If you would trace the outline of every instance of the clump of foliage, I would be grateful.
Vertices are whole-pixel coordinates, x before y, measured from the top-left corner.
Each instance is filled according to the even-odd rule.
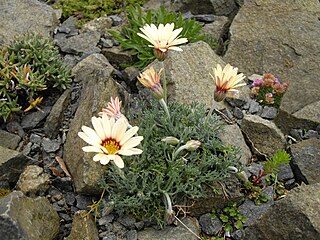
[[[63,60],[60,58],[58,49],[55,48],[53,41],[36,34],[27,34],[16,37],[8,46],[2,47],[0,54],[0,115],[5,122],[11,113],[18,112],[22,109],[21,108],[41,101],[38,98],[41,92],[49,88],[55,88],[59,90],[66,89],[71,84],[71,70],[63,65]]]
[[[267,159],[267,160],[263,165],[263,169],[259,171],[258,176],[254,175],[251,179],[251,181],[246,182],[245,187],[249,199],[255,202],[256,205],[260,205],[261,203],[269,201],[268,197],[263,194],[262,189],[264,187],[262,182],[262,178],[268,175],[268,179],[269,183],[273,183],[277,183],[276,177],[276,175],[279,171],[280,166],[283,165],[288,165],[291,159],[291,156],[284,150],[278,150],[272,157]],[[275,184],[275,187],[276,191],[279,191],[279,194],[286,193],[281,185],[277,187],[277,184]],[[269,177],[269,176],[273,176],[274,177]]]
[[[169,10],[162,6],[157,10],[149,10],[143,15],[141,7],[135,7],[131,6],[128,10],[128,25],[122,28],[121,33],[113,31],[111,33],[124,49],[129,50],[133,50],[133,55],[136,55],[139,61],[134,65],[140,69],[144,69],[148,65],[155,59],[153,48],[148,47],[149,44],[147,40],[144,39],[137,35],[138,32],[141,32],[139,28],[141,28],[147,24],[155,24],[157,27],[160,23],[164,24],[170,23],[174,23],[175,28],[184,28],[179,36],[182,38],[187,38],[189,42],[196,42],[201,40],[205,40],[205,35],[201,34],[200,31],[204,25],[195,20],[189,19],[183,19],[181,13],[176,13]]]
[[[182,204],[185,200],[203,197],[208,193],[205,189],[214,188],[214,182],[227,178],[229,175],[228,166],[237,166],[238,162],[233,148],[225,147],[216,135],[222,124],[216,115],[210,115],[205,123],[206,111],[205,106],[197,104],[189,105],[173,103],[169,105],[171,118],[167,117],[166,113],[155,106],[150,109],[139,110],[134,114],[132,123],[139,125],[139,135],[144,137],[142,144],[143,154],[126,161],[126,166],[121,173],[118,168],[108,164],[109,170],[103,185],[110,198],[110,204],[120,214],[130,215],[138,219],[156,219],[160,226],[174,221],[174,215],[168,214],[168,209],[175,209],[175,205]],[[201,144],[184,148],[190,140],[198,140]]]
[[[286,82],[282,84],[281,84],[277,78],[276,78],[271,74],[264,74],[262,79],[255,79],[251,86],[251,96],[255,99],[260,103],[264,105],[269,105],[274,106],[278,108],[280,105],[282,98],[286,91],[288,87],[288,83]]]
[[[105,15],[116,14],[121,12],[126,9],[126,5],[127,6],[138,4],[143,4],[146,0],[98,0],[100,1],[94,0],[61,0],[56,4],[54,6],[62,9],[62,14],[65,19],[73,15],[77,17],[80,25],[86,22]]]
[[[236,202],[229,202],[227,206],[225,208],[221,209],[213,209],[212,212],[211,217],[212,219],[219,218],[223,224],[223,228],[225,233],[229,233],[236,229],[240,229],[243,228],[243,224],[247,221],[247,218],[243,215],[242,215],[238,209],[238,206]]]

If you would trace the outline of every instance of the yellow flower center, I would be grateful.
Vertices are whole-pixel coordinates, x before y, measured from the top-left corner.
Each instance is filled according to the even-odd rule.
[[[104,140],[102,144],[102,146],[106,148],[108,152],[108,154],[113,154],[120,150],[121,147],[120,146],[119,142],[118,142],[115,140],[110,138],[105,140]]]

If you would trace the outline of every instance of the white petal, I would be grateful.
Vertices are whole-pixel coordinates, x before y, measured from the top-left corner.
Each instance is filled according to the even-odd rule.
[[[143,139],[143,137],[141,136],[137,136],[135,137],[134,137],[130,139],[125,143],[123,143],[125,144],[121,146],[121,149],[129,149],[135,147],[140,144],[140,143]]]
[[[123,149],[118,151],[118,154],[126,156],[137,155],[142,153],[143,151],[140,149],[135,148],[132,148],[128,149]]]
[[[100,159],[100,163],[103,165],[105,165],[109,163],[110,162],[110,158],[109,155],[105,155],[101,157],[103,158]]]
[[[123,118],[120,118],[120,119],[116,121],[113,127],[111,136],[112,138],[118,140],[116,141],[120,141],[123,136],[124,136],[125,132],[126,131],[128,126],[126,122]]]
[[[107,115],[108,114],[103,114],[102,117],[102,125],[104,132],[105,138],[107,138],[111,137],[111,126],[109,118]]]
[[[121,138],[120,143],[120,145],[122,145],[132,137],[136,134],[139,128],[136,126],[131,128],[124,134],[125,135]]]
[[[176,51],[181,51],[179,52],[183,51],[180,47],[172,46],[168,48],[168,49]]]
[[[115,165],[119,168],[124,168],[124,163],[121,157],[117,155],[115,155],[115,157],[114,161]]]
[[[83,139],[83,140],[89,144],[93,145],[94,146],[99,146],[100,144],[100,142],[97,142],[93,139],[89,138],[86,134],[82,132],[78,132],[78,136]]]
[[[82,128],[81,128],[86,135],[90,138],[94,140],[95,142],[100,143],[102,142],[101,139],[94,130],[86,126],[82,126]]]
[[[101,160],[105,155],[106,154],[101,154],[100,153],[96,154],[93,158],[93,161],[97,162]]]
[[[105,139],[105,135],[104,130],[102,124],[101,118],[93,117],[92,118],[92,123],[95,130],[95,131],[99,137],[101,139]]]
[[[85,152],[93,152],[102,153],[103,152],[99,147],[93,146],[86,146],[81,149]]]

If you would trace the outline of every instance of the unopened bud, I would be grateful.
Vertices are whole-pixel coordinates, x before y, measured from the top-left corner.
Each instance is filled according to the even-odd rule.
[[[186,150],[190,151],[194,151],[194,150],[198,149],[201,144],[201,142],[196,140],[189,140],[186,144]]]
[[[168,136],[170,137],[166,137],[161,140],[162,141],[168,144],[172,145],[176,145],[180,142],[179,139],[175,138],[176,137]]]

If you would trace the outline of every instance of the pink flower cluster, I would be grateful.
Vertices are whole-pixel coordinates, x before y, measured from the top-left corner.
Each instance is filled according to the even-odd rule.
[[[282,97],[288,88],[288,82],[286,82],[282,84],[279,82],[278,78],[274,77],[274,75],[267,73],[268,74],[264,74],[262,79],[255,79],[251,86],[251,93],[252,97],[256,98],[259,102],[270,105],[275,103],[276,99],[277,101],[277,105],[280,105],[280,102]]]

